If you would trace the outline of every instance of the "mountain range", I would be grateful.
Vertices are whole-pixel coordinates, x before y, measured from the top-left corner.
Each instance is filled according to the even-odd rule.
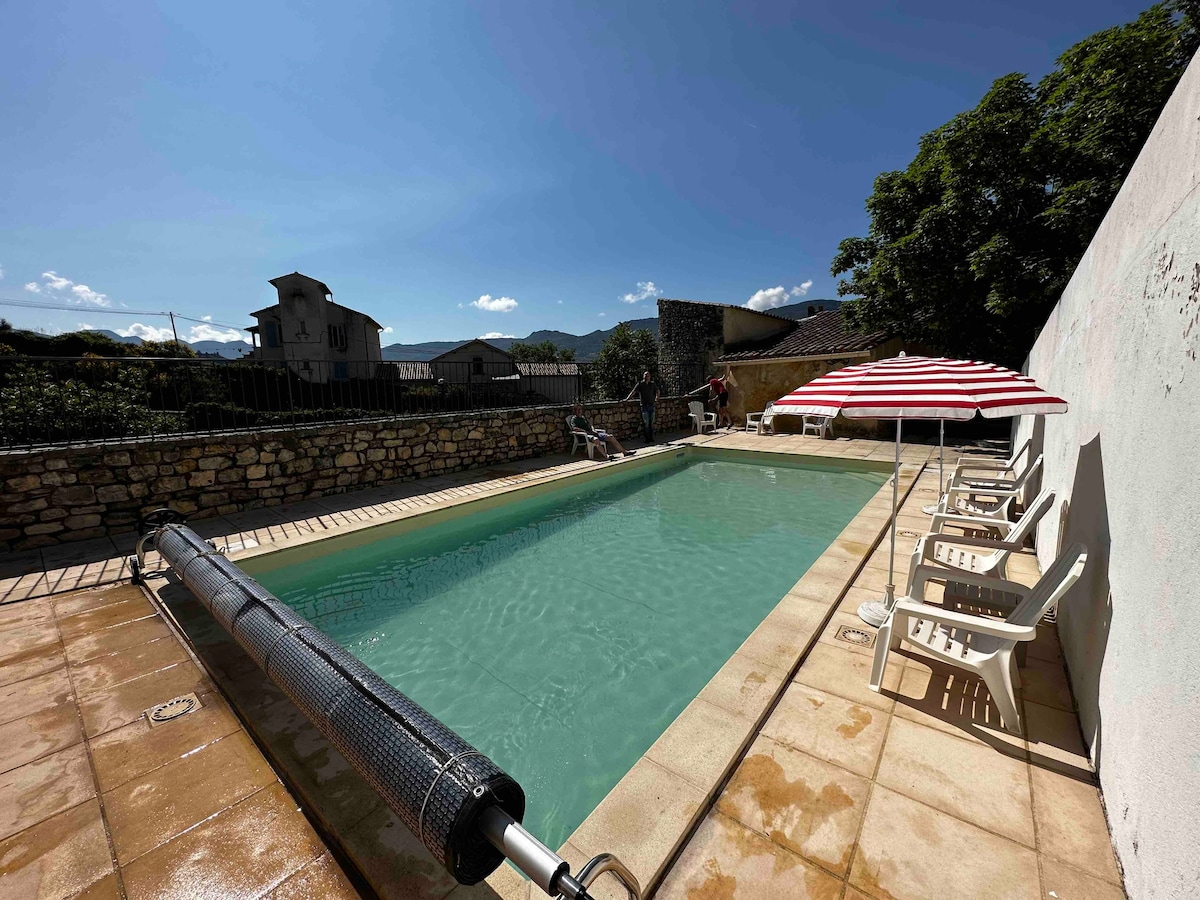
[[[594,359],[607,339],[616,328],[597,330],[580,336],[555,330],[537,330],[523,338],[509,337],[488,338],[488,343],[507,351],[513,343],[541,343],[548,340],[561,349],[574,349],[577,361],[589,361]],[[453,341],[437,341],[409,344],[395,343],[382,348],[382,357],[386,360],[402,360],[427,361],[464,343],[471,338]],[[239,358],[251,350],[251,345],[244,341],[225,342],[206,340],[188,344],[199,354],[214,354],[229,359]],[[791,319],[806,318],[810,307],[820,304],[821,309],[835,308],[841,301],[813,299],[768,310],[771,314]],[[628,325],[635,330],[649,330],[657,339],[658,333],[658,317],[628,320]],[[95,330],[115,341],[132,344],[142,344],[142,339],[135,336],[122,336],[110,330]]]

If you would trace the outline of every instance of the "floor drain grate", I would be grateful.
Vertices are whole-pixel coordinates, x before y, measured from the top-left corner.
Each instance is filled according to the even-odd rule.
[[[870,647],[874,645],[876,637],[874,633],[852,626],[840,626],[835,636],[835,639],[859,646]]]
[[[147,709],[145,713],[151,725],[156,725],[168,722],[201,708],[202,705],[195,693],[189,693],[175,698]]]
[[[898,536],[909,538],[916,538],[922,535],[918,532],[910,530],[900,530],[897,532]]]

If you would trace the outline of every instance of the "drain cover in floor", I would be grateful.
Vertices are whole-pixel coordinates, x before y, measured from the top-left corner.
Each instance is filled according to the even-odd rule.
[[[875,634],[865,629],[857,628],[853,626],[841,626],[835,635],[835,639],[860,646],[869,647],[873,646],[875,641]]]
[[[202,705],[195,693],[189,693],[172,699],[145,710],[148,720],[152,726],[166,723],[201,708]]]

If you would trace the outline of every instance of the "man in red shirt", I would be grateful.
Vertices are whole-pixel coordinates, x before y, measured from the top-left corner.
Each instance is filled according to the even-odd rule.
[[[717,402],[717,426],[722,427],[723,422],[731,428],[733,427],[732,418],[728,408],[729,395],[728,384],[729,373],[727,369],[725,374],[719,377],[714,374],[709,380],[708,385],[711,392],[710,401]]]

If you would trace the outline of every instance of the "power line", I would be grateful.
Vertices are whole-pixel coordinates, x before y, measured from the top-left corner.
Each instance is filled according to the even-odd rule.
[[[171,317],[172,312],[107,308],[62,304],[47,304],[11,298],[0,298],[0,306],[5,306],[32,309],[65,311],[90,314],[95,313],[143,316]],[[195,318],[178,313],[173,314],[177,318],[192,322],[243,331],[247,330],[245,326],[214,321],[210,319]]]

